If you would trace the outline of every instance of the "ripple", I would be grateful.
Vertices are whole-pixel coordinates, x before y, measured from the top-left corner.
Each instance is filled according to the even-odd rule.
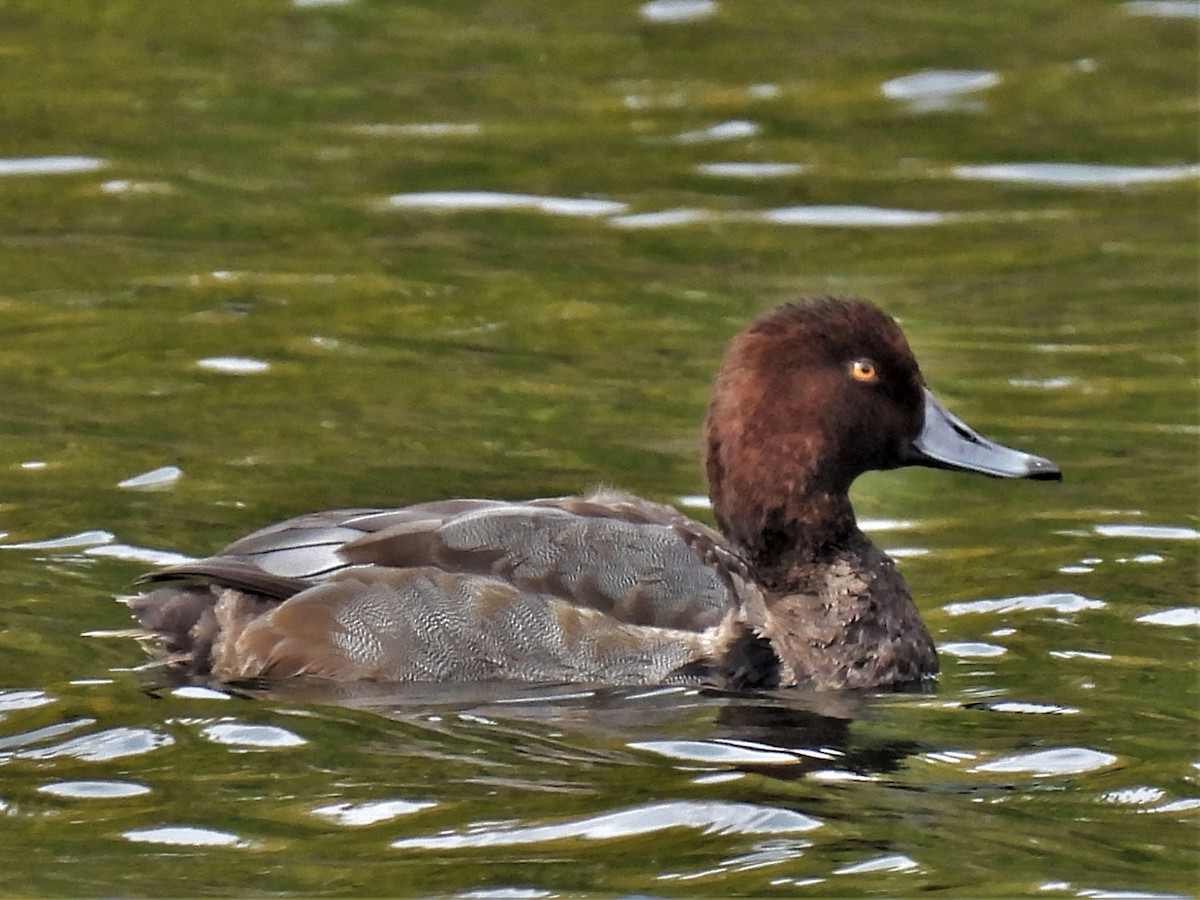
[[[1029,714],[1072,715],[1081,712],[1078,708],[1063,706],[1016,701],[1006,701],[987,704],[984,707],[992,711],[1008,713]]]
[[[844,866],[834,870],[832,874],[856,874],[880,872],[901,872],[912,871],[919,868],[917,863],[909,857],[902,855],[887,855]]]
[[[860,519],[858,523],[861,530],[870,531],[903,530],[915,527],[918,523],[912,520],[905,520],[882,518]]]
[[[397,840],[391,845],[395,848],[446,849],[520,845],[575,838],[594,840],[619,838],[652,833],[672,828],[684,827],[696,829],[705,834],[780,834],[806,832],[821,826],[820,820],[786,809],[736,802],[669,801],[548,825],[521,827],[488,826],[458,834],[443,834]]]
[[[1121,5],[1125,12],[1135,16],[1145,16],[1165,18],[1181,18],[1200,19],[1200,3],[1195,0],[1132,0]]]
[[[288,730],[274,725],[248,724],[228,721],[212,724],[202,729],[202,734],[213,742],[230,746],[267,749],[279,749],[304,745],[308,741]]]
[[[975,767],[972,771],[998,773],[1028,773],[1041,776],[1081,774],[1110,766],[1116,763],[1118,758],[1111,754],[1080,747],[1065,747],[1001,757]]]
[[[959,658],[986,658],[1002,656],[1008,651],[1002,646],[984,642],[950,642],[938,645],[938,651]]]
[[[1002,81],[1000,75],[994,71],[982,70],[948,70],[928,70],[892,79],[882,84],[880,90],[883,95],[892,99],[910,100],[924,97],[954,95],[977,92],[997,85]]]
[[[162,844],[176,846],[215,847],[236,847],[240,848],[252,846],[253,842],[243,840],[238,835],[228,832],[191,826],[165,826],[161,827],[131,830],[123,833],[123,837],[133,842]]]
[[[148,491],[165,490],[174,485],[182,475],[182,471],[179,467],[167,465],[124,479],[117,484],[118,488]]]
[[[699,173],[711,176],[755,180],[784,177],[800,174],[808,170],[808,166],[792,163],[720,162],[704,163],[695,166]]]
[[[1200,531],[1185,527],[1133,525],[1129,524],[1108,524],[1094,526],[1094,530],[1097,534],[1107,537],[1144,538],[1164,540],[1195,540],[1200,539]]]
[[[448,191],[444,192],[423,192],[391,195],[386,202],[390,208],[453,212],[461,211],[517,210],[541,212],[546,214],[581,217],[600,217],[622,214],[628,209],[627,204],[615,201],[584,198],[570,198],[484,191]]]
[[[967,614],[1020,612],[1040,610],[1049,610],[1061,613],[1072,613],[1088,610],[1103,608],[1107,605],[1103,601],[1072,593],[1048,593],[1044,594],[951,603],[942,608],[952,616]]]
[[[150,788],[144,785],[130,782],[95,780],[93,781],[78,781],[56,782],[38,786],[39,792],[59,797],[75,799],[117,799],[141,796],[150,793]]]
[[[106,181],[99,186],[102,193],[113,195],[131,194],[136,195],[158,195],[170,193],[172,189],[169,184],[162,182],[153,182],[122,179]]]
[[[314,809],[314,814],[331,820],[340,825],[347,826],[368,826],[435,807],[436,803],[428,801],[387,800],[355,804],[344,802]]]
[[[223,374],[238,375],[260,374],[269,371],[271,367],[269,362],[253,358],[230,356],[202,358],[195,363],[197,367],[204,370]]]
[[[795,753],[768,745],[742,741],[657,740],[631,743],[627,745],[633,749],[648,751],[677,760],[733,765],[744,764],[797,764],[803,759]]]
[[[390,124],[382,123],[356,126],[351,129],[355,133],[374,136],[463,137],[481,135],[482,129],[478,123],[462,123],[430,122],[425,123]]]
[[[886,554],[894,559],[914,558],[928,555],[931,551],[927,548],[917,547],[905,547],[890,547],[885,549]]]
[[[15,176],[82,173],[94,171],[105,167],[109,164],[105,160],[84,156],[49,156],[47,157],[15,158],[0,158],[0,176]]]
[[[158,566],[175,565],[195,561],[195,558],[184,554],[152,548],[147,548],[119,543],[88,548],[84,551],[87,556],[102,558],[110,558]]]
[[[718,12],[718,4],[713,0],[650,0],[639,8],[639,16],[646,21],[658,23],[673,23],[688,22],[712,17]]]
[[[1077,378],[1067,376],[1042,379],[1033,379],[1011,378],[1007,381],[1012,386],[1020,388],[1030,388],[1050,390],[1056,390],[1072,386],[1077,382]]]
[[[887,98],[904,102],[914,112],[938,111],[982,107],[979,103],[969,103],[962,100],[965,96],[991,88],[1001,83],[1001,76],[994,71],[980,70],[928,70],[896,78],[883,83],[880,88],[881,94]]]
[[[1165,796],[1165,792],[1161,789],[1144,786],[1134,787],[1109,791],[1101,795],[1100,799],[1106,802],[1121,805],[1147,805],[1158,802]]]
[[[1184,180],[1200,176],[1200,165],[1188,165],[1157,167],[1144,167],[1067,163],[1012,163],[1002,164],[956,166],[952,171],[956,177],[968,180],[981,180],[1053,187],[1119,187]]]
[[[1178,627],[1195,626],[1200,625],[1200,607],[1179,607],[1146,614],[1138,617],[1137,622],[1158,625]]]
[[[683,133],[675,137],[679,143],[699,143],[735,140],[753,137],[759,133],[760,127],[754,122],[747,120],[729,120],[702,129]]]
[[[819,227],[913,227],[943,224],[951,220],[951,216],[941,212],[895,209],[867,206],[831,205],[815,205],[777,208],[759,214],[755,217],[770,224],[789,225],[803,225]]]
[[[717,217],[711,212],[698,209],[675,209],[613,217],[609,224],[616,227],[628,229],[648,229],[684,226],[714,221]]]
[[[16,689],[12,690],[0,690],[0,713],[25,709],[30,709],[50,704],[56,702],[55,698],[40,690],[32,689]]]
[[[218,690],[197,685],[184,685],[171,691],[172,696],[183,699],[216,700],[228,701],[232,699],[232,695]]]
[[[12,755],[18,758],[39,760],[61,758],[72,758],[83,761],[100,762],[145,754],[175,744],[171,736],[158,733],[146,728],[127,727],[121,726],[90,735],[81,736],[50,747],[22,750]]]
[[[71,549],[89,547],[110,543],[116,538],[111,532],[100,530],[89,530],[57,538],[35,541],[0,545],[5,549]]]
[[[1093,651],[1069,650],[1056,650],[1049,653],[1051,657],[1068,660],[1078,658],[1102,661],[1111,660],[1112,656],[1109,654]]]

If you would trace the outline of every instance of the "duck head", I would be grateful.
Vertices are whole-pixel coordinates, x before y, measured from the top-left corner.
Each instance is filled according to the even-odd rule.
[[[837,544],[858,531],[847,494],[851,484],[862,472],[914,465],[978,473],[1004,478],[1061,479],[1060,470],[1049,460],[996,444],[978,434],[943,407],[926,387],[914,355],[896,321],[866,301],[832,298],[789,303],[757,319],[734,339],[719,370],[706,420],[706,468],[715,515],[724,532],[762,566],[782,553]]]

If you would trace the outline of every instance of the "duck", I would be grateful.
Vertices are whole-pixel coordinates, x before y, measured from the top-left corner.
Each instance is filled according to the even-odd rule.
[[[896,321],[865,299],[827,297],[789,302],[758,317],[732,339],[717,373],[703,427],[703,457],[716,530],[666,505],[603,487],[585,495],[530,500],[448,499],[390,509],[356,508],[306,514],[263,528],[202,559],[167,566],[142,577],[140,593],[126,598],[142,637],[151,638],[163,664],[190,677],[225,682],[309,678],[343,682],[538,682],[634,685],[689,683],[730,690],[802,688],[817,691],[896,688],[931,681],[939,671],[936,647],[897,567],[859,528],[849,496],[850,485],[866,471],[918,466],[1011,479],[1061,480],[1061,470],[1050,460],[988,440],[948,411],[927,387],[915,357]]]

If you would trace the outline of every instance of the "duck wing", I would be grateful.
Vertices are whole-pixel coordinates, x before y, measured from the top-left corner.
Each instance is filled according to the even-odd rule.
[[[611,491],[584,498],[573,497],[517,503],[486,500],[441,501],[392,510],[340,510],[294,518],[240,539],[213,557],[160,570],[147,578],[156,581],[187,579],[189,586],[162,589],[134,600],[134,613],[151,632],[169,605],[201,607],[193,618],[174,612],[172,619],[212,635],[207,647],[192,647],[177,626],[167,644],[183,654],[208,653],[214,671],[240,675],[311,673],[342,679],[467,680],[502,677],[534,680],[663,681],[673,672],[702,666],[724,646],[747,638],[740,607],[762,601],[742,560],[720,534],[670,508]],[[195,582],[233,591],[198,591]]]

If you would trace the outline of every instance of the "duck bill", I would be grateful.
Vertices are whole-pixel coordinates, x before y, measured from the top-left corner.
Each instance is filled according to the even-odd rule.
[[[926,388],[924,424],[918,436],[909,443],[902,454],[902,464],[978,473],[994,477],[1059,481],[1062,477],[1060,469],[1050,460],[997,444],[979,434],[951,413]]]

